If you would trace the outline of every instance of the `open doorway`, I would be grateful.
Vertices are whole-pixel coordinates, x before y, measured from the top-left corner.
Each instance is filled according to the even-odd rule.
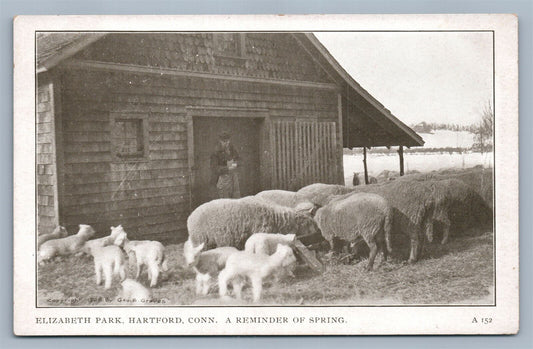
[[[230,117],[208,117],[198,116],[193,118],[194,148],[194,185],[191,192],[193,209],[203,203],[217,198],[216,179],[212,172],[211,163],[211,157],[219,141],[219,134],[224,131],[228,132],[231,136],[231,142],[240,156],[238,172],[241,197],[257,194],[261,189],[261,161],[260,157],[261,139],[261,131],[264,118]]]

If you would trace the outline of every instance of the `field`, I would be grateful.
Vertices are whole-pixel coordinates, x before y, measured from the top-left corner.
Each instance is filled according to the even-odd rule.
[[[373,272],[364,271],[367,259],[349,261],[348,254],[331,254],[326,250],[318,251],[317,256],[325,264],[325,272],[319,275],[301,263],[297,265],[294,278],[286,277],[277,282],[265,280],[262,304],[313,305],[334,304],[338,305],[429,304],[435,305],[448,304],[493,304],[493,232],[487,231],[474,233],[451,234],[452,238],[447,245],[440,245],[437,238],[432,244],[426,243],[421,260],[411,265],[406,262],[407,246],[393,245],[393,256],[386,263],[378,256]],[[45,306],[128,305],[116,299],[120,287],[117,279],[109,291],[95,284],[92,256],[69,256],[38,267],[38,305]],[[236,301],[219,301],[215,285],[207,297],[195,296],[195,275],[193,271],[184,267],[182,244],[166,245],[170,270],[163,275],[159,284],[153,291],[154,301],[148,304],[153,306],[186,305],[238,305]],[[245,290],[245,303],[251,301],[250,290]],[[140,277],[143,284],[148,285],[146,273]],[[134,275],[131,267],[128,275]]]

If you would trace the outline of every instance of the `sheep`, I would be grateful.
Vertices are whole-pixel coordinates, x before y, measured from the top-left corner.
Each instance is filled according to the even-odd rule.
[[[196,294],[207,295],[209,291],[210,283],[211,278],[216,278],[221,270],[225,267],[227,258],[232,254],[239,251],[236,248],[227,246],[217,248],[202,252],[205,243],[202,243],[196,247],[194,247],[191,240],[187,240],[184,245],[184,255],[187,268],[188,267],[192,267],[196,274]]]
[[[146,303],[152,300],[152,295],[151,290],[145,287],[140,283],[132,279],[126,278],[121,282],[122,288],[118,296],[118,302],[126,302],[132,304]]]
[[[255,195],[256,198],[260,198],[273,203],[283,206],[290,207],[294,207],[300,202],[299,197],[296,192],[284,190],[265,190]]]
[[[367,270],[372,270],[375,257],[379,251],[382,251],[384,260],[387,260],[387,254],[392,252],[391,243],[391,234],[393,219],[393,209],[384,198],[376,194],[366,193],[356,193],[344,198],[341,200],[335,200],[318,210],[315,218],[324,237],[329,241],[333,250],[336,239],[354,244],[361,238],[365,241],[370,249],[369,262],[368,260]]]
[[[57,255],[68,255],[77,252],[82,248],[87,240],[95,234],[94,230],[90,225],[80,224],[78,233],[64,238],[49,240],[45,242],[40,246],[38,254],[38,260],[40,264],[45,261],[48,260]]]
[[[63,238],[67,236],[68,234],[67,230],[62,226],[57,226],[51,233],[39,235],[38,237],[37,246],[38,248],[45,242],[49,240]]]
[[[267,202],[255,197],[247,197],[239,199],[218,199],[202,204],[193,211],[188,218],[187,223],[189,238],[195,247],[204,242],[206,250],[217,247],[232,246],[242,250],[247,239],[254,233],[258,232],[287,234],[292,232],[298,236],[312,234],[319,234],[318,226],[311,216],[304,212],[297,212],[293,209]]]
[[[409,182],[418,181],[429,187],[433,193],[432,196],[434,201],[433,224],[429,225],[426,234],[429,241],[431,242],[433,238],[433,232],[435,224],[441,224],[443,236],[441,243],[445,244],[448,240],[449,231],[465,230],[474,226],[485,229],[489,229],[492,225],[492,200],[483,199],[482,193],[476,185],[480,181],[489,182],[490,187],[493,185],[487,179],[482,177],[475,171],[468,170],[450,175],[444,175],[436,172],[407,176],[400,180]]]
[[[87,248],[88,252],[94,257],[94,265],[96,277],[96,284],[100,285],[102,281],[102,272],[105,280],[104,288],[109,289],[112,284],[113,276],[116,275],[120,276],[121,281],[126,278],[126,270],[125,266],[126,260],[124,253],[121,248],[115,245],[104,246],[90,245]]]
[[[484,228],[489,226],[492,222],[492,212],[483,199],[477,192],[462,181],[454,178],[450,179],[436,180],[430,180],[423,182],[430,187],[433,193],[434,207],[432,218],[432,224],[427,227],[426,234],[428,241],[432,242],[435,224],[439,224],[442,228],[442,237],[441,244],[446,244],[449,238],[449,231],[463,231],[469,228],[474,227]]]
[[[357,186],[361,184],[358,173],[357,172],[353,172],[353,179],[352,184],[353,186]],[[375,177],[371,176],[367,176],[368,178],[368,184],[377,184],[378,182],[378,181]],[[366,182],[365,183],[366,185]]]
[[[347,187],[342,185],[328,184],[319,183],[315,183],[304,187],[297,191],[297,194],[303,199],[301,200],[306,200],[320,207],[324,206],[328,202],[328,198],[334,195],[341,195],[351,193],[357,187]]]
[[[242,296],[241,291],[244,284],[244,278],[249,278],[252,284],[253,299],[254,303],[259,301],[261,297],[263,279],[279,268],[288,266],[296,261],[293,251],[289,246],[278,244],[275,253],[270,256],[263,254],[257,254],[244,251],[235,252],[229,256],[226,262],[226,266],[219,274],[218,278],[219,290],[219,294],[221,298],[225,297],[227,293],[227,283],[231,280],[236,299],[241,299]]]
[[[357,186],[360,185],[360,180],[357,172],[353,172],[353,176],[352,183],[353,186]]]
[[[410,244],[409,264],[417,261],[423,247],[424,239],[424,233],[429,230],[432,223],[432,219],[434,207],[433,193],[429,186],[421,182],[392,181],[377,185],[363,186],[359,186],[354,189],[354,193],[372,193],[377,194],[384,198],[393,208],[393,227],[392,229],[393,237],[401,235],[408,237]],[[350,193],[343,196],[331,196],[326,199],[326,203],[342,199],[351,195]]]
[[[122,247],[129,256],[135,257],[136,263],[136,274],[135,278],[138,279],[142,270],[143,265],[147,267],[148,277],[150,280],[150,287],[155,287],[157,284],[159,275],[161,271],[168,271],[168,267],[163,244],[157,241],[146,240],[142,241],[131,241],[127,238],[127,234],[121,226],[112,228],[112,235],[114,231],[117,235],[114,244]]]

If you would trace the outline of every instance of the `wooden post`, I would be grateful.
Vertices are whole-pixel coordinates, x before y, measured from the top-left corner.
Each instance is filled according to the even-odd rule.
[[[400,145],[398,150],[400,162],[400,176],[403,176],[404,174],[404,162],[403,151],[403,147],[404,146]]]
[[[367,157],[366,148],[367,147],[363,146],[363,153],[364,157],[363,158],[364,170],[364,174],[365,184],[368,185],[369,183],[368,176],[367,161]]]

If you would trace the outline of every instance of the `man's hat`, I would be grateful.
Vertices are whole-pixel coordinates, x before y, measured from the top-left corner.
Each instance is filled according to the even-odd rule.
[[[224,131],[219,134],[219,139],[225,141],[229,140],[230,138],[230,134],[226,131]]]

